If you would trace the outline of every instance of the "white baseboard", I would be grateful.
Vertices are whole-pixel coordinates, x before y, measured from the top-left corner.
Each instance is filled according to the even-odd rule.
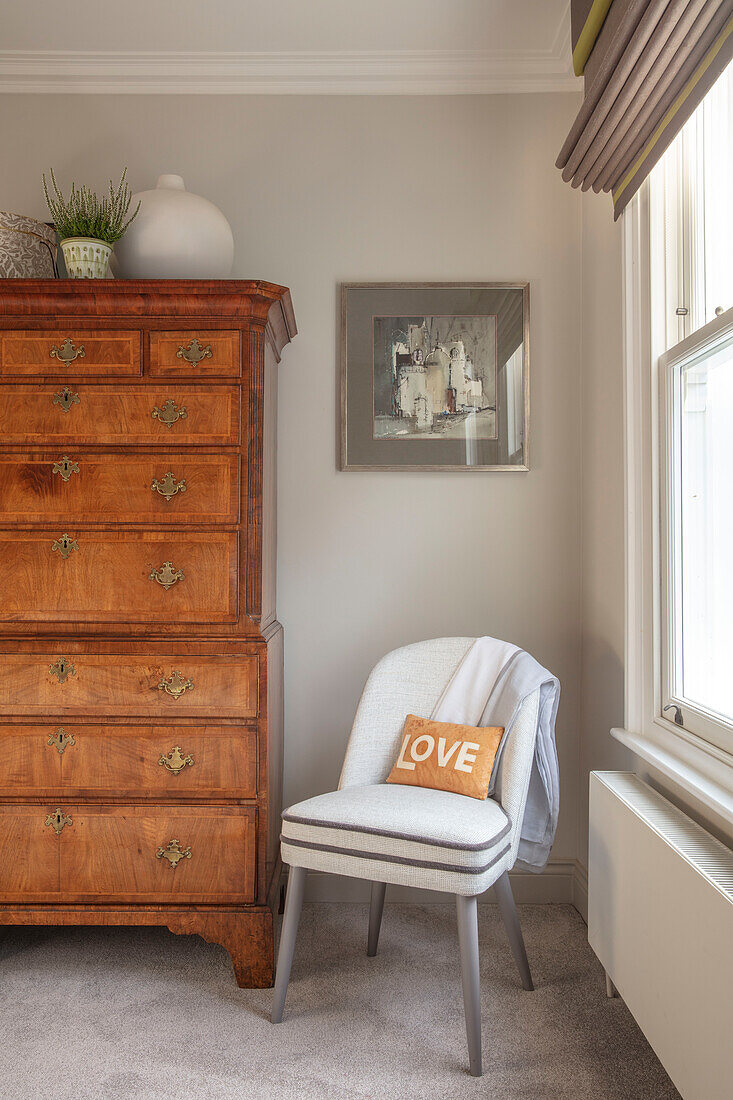
[[[530,903],[535,904],[558,903],[573,904],[587,920],[587,872],[575,858],[551,858],[543,873],[535,875],[529,872],[513,872],[510,876],[515,900],[520,904]],[[371,885],[367,880],[351,879],[312,870],[307,876],[305,896],[307,901],[331,903],[368,903]],[[445,904],[449,900],[445,894],[393,885],[388,888],[387,902],[414,904]],[[489,891],[479,900],[490,903],[494,901],[493,892]]]
[[[588,921],[588,874],[587,867],[577,859],[575,862],[575,870],[573,882],[573,894],[572,903],[578,911],[587,925]]]

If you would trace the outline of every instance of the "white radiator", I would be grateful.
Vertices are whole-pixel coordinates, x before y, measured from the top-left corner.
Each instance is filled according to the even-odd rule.
[[[733,853],[632,773],[593,772],[590,780],[589,942],[684,1100],[730,1100],[733,1095]]]

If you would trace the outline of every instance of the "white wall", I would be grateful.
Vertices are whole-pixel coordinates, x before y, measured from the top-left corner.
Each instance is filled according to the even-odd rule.
[[[582,196],[582,283],[581,300],[582,456],[581,497],[582,639],[579,762],[578,859],[587,867],[588,839],[588,782],[591,769],[631,769],[634,757],[609,736],[610,728],[624,725],[624,645],[625,621],[624,550],[625,525],[624,496],[623,355],[622,310],[622,242],[621,221],[614,223],[609,195],[589,193]]]
[[[553,162],[578,106],[575,95],[460,97],[225,97],[5,96],[0,99],[2,147],[13,152],[0,165],[2,208],[44,217],[40,172],[52,164],[59,179],[101,185],[127,163],[134,187],[150,187],[160,172],[179,172],[190,187],[217,202],[232,221],[236,243],[235,275],[279,281],[291,286],[300,334],[280,366],[279,616],[286,630],[286,800],[291,802],[332,787],[337,780],[346,737],[364,679],[373,663],[388,649],[416,639],[447,634],[493,634],[520,643],[561,678],[563,692],[557,732],[562,778],[562,811],[554,857],[573,858],[577,852],[581,613],[581,485],[581,196],[562,182]],[[531,472],[523,474],[337,473],[337,283],[341,280],[444,280],[529,280],[531,284]],[[596,634],[595,666],[601,679],[607,666],[618,686],[617,606],[612,605],[613,650]],[[620,432],[617,403],[606,413],[601,389],[593,403],[601,434]],[[592,718],[599,735],[611,724],[599,710]],[[596,515],[592,536],[585,528],[586,542],[598,542],[602,516]],[[601,474],[605,455],[596,448],[590,460]],[[594,585],[601,599],[603,562]],[[594,622],[605,611],[593,606]]]
[[[243,51],[262,54],[283,51],[313,51],[317,56],[329,51],[446,50],[457,51],[484,49],[509,53],[510,61],[529,53],[535,60],[550,49],[569,22],[567,0],[435,0],[307,0],[278,0],[278,4],[241,0],[126,0],[111,34],[109,5],[93,0],[38,0],[31,4],[4,3],[1,50],[102,51]]]

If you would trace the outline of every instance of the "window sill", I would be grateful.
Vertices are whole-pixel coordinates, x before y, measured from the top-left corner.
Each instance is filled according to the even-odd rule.
[[[628,748],[652,768],[671,780],[701,804],[729,825],[733,825],[733,764],[713,757],[694,746],[669,737],[670,743],[661,744],[651,739],[622,728],[615,728],[610,731],[613,737]]]

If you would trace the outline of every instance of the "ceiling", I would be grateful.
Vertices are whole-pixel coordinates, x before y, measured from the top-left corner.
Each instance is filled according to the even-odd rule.
[[[109,0],[40,0],[3,5],[0,91],[150,91],[430,93],[576,89],[570,63],[568,0],[276,0],[126,0],[122,7]]]

